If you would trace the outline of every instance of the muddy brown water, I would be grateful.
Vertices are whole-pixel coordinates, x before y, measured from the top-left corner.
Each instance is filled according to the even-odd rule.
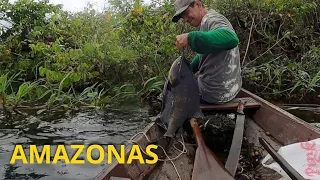
[[[19,159],[13,166],[9,163],[16,144],[21,144],[28,149],[29,145],[37,144],[39,152],[43,146],[50,143],[51,147],[50,152],[52,161],[58,144],[65,144],[68,155],[70,159],[76,150],[70,148],[70,144],[84,144],[86,147],[91,144],[99,144],[107,151],[107,144],[113,144],[119,147],[119,144],[124,144],[125,140],[129,139],[138,132],[142,131],[149,121],[147,108],[133,106],[127,106],[119,109],[93,110],[81,110],[77,112],[44,112],[40,115],[34,115],[20,120],[16,120],[11,125],[4,117],[0,115],[0,179],[39,179],[43,180],[56,179],[92,179],[107,165],[107,153],[105,153],[105,158],[101,164],[95,165],[88,162],[85,155],[85,151],[82,152],[78,159],[84,159],[86,164],[80,165],[67,164],[63,161],[60,161],[56,164],[32,164],[24,165]],[[92,156],[95,160],[99,155],[98,151],[92,150]],[[25,150],[28,161],[29,159],[29,150]]]

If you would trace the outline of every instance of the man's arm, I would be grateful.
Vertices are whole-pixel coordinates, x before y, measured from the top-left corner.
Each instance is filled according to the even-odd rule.
[[[224,28],[220,28],[210,31],[206,32],[198,31],[193,31],[188,34],[188,43],[191,49],[195,52],[202,54],[216,53],[222,50],[228,50],[234,48],[238,45],[239,41],[238,37],[236,33],[230,30]]]

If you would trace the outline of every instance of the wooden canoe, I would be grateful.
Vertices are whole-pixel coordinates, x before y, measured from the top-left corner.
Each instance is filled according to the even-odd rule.
[[[245,130],[244,134],[248,142],[252,143],[256,146],[262,147],[259,143],[259,137],[263,137],[269,143],[277,150],[282,146],[298,142],[307,141],[318,138],[320,138],[320,131],[318,130],[301,119],[285,111],[265,100],[244,89],[243,88],[234,101],[223,105],[202,105],[201,108],[204,111],[234,111],[237,107],[239,98],[247,102],[245,106]],[[120,164],[116,162],[108,166],[99,173],[94,179],[99,180],[148,180],[161,179],[166,180],[175,179],[179,179],[175,168],[176,168],[181,179],[186,180],[191,180],[195,150],[195,144],[186,145],[187,152],[174,161],[175,169],[170,161],[163,162],[159,162],[155,165],[139,164],[137,160],[130,164]],[[155,139],[164,134],[163,130],[157,126],[153,121],[144,130],[145,134],[151,139]],[[262,167],[259,167],[263,177],[260,179],[279,179],[279,176],[276,172]],[[179,154],[171,143],[167,144],[162,144],[163,147],[167,147],[167,152],[171,158]],[[145,136],[141,134],[134,139],[144,149],[148,143],[148,142]],[[126,151],[127,155],[131,152],[129,146]],[[263,157],[268,153],[263,150]]]

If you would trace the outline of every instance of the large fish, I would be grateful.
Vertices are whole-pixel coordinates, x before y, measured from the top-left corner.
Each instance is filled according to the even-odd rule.
[[[175,138],[176,133],[179,128],[183,129],[182,127],[185,121],[189,120],[194,117],[195,118],[203,117],[200,107],[200,96],[199,89],[196,82],[197,80],[190,68],[190,64],[183,56],[179,56],[173,63],[170,69],[167,80],[164,86],[162,94],[162,109],[158,117],[158,124],[166,129],[166,133],[162,136],[169,138]]]

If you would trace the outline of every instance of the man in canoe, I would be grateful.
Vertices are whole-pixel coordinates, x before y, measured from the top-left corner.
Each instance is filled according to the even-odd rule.
[[[176,0],[175,7],[176,12],[172,19],[173,22],[177,22],[181,18],[192,26],[198,28],[198,31],[194,31],[182,34],[177,36],[175,44],[178,49],[182,50],[188,45],[191,49],[191,50],[197,53],[190,65],[193,72],[198,73],[198,84],[200,92],[200,102],[203,104],[222,104],[231,101],[239,93],[242,83],[240,61],[240,55],[238,45],[239,40],[231,24],[226,17],[211,9],[207,10],[201,1],[197,0]]]

